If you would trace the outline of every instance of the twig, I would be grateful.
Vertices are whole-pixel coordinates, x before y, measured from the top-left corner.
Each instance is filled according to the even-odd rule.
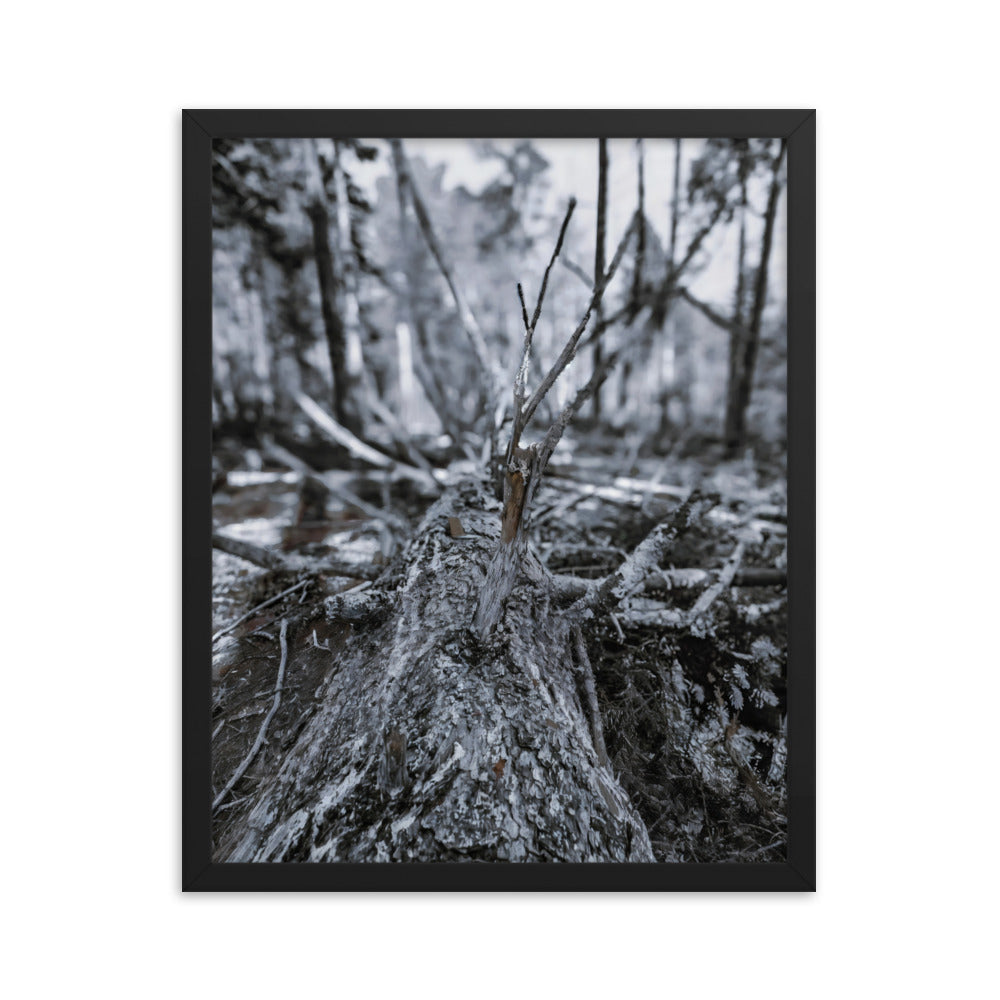
[[[580,672],[587,699],[591,722],[592,737],[599,764],[605,767],[609,766],[609,760],[605,743],[593,671],[579,625],[573,627],[574,646],[577,664]]]
[[[563,257],[561,262],[567,269],[584,283],[589,292],[593,292],[594,288],[592,278],[588,275],[584,269],[570,259]]]
[[[679,288],[676,294],[699,311],[715,325],[740,338],[748,338],[750,334],[746,327],[732,320],[728,319],[719,313],[710,306],[694,297],[686,288]]]
[[[526,303],[522,286],[519,281],[517,284],[517,290],[522,311],[523,324],[526,331],[532,327],[528,316]]]
[[[249,800],[252,796],[251,794],[224,804],[218,807],[217,812],[225,811],[225,810],[233,808]]]
[[[720,573],[716,583],[701,594],[689,613],[689,620],[693,622],[708,611],[711,606],[724,589],[731,585],[741,562],[745,548],[745,542],[739,541],[732,554]]]
[[[616,615],[612,611],[609,616],[617,632],[620,642],[624,643],[626,640],[624,633]]]
[[[303,560],[282,556],[267,549],[229,537],[218,532],[213,532],[212,539],[213,548],[244,559],[271,570],[282,570],[290,572],[312,569],[314,565]],[[384,568],[368,563],[355,564],[340,560],[326,559],[317,567],[331,574],[356,579],[373,580],[380,576]]]
[[[654,313],[661,322],[665,318],[668,303],[677,291],[677,284],[705,239],[725,212],[726,208],[725,202],[721,202],[717,207],[707,222],[692,240],[682,260],[677,266],[673,266],[673,250],[670,256],[671,263],[668,269],[667,275],[654,296]]]
[[[522,287],[519,282],[517,287],[522,309],[522,315],[525,329],[522,356],[514,382],[513,395],[513,423],[506,458],[508,466],[519,445],[521,434],[530,417],[524,406],[527,390],[527,378],[530,362],[532,340],[541,311],[551,270],[560,253],[568,226],[576,205],[576,198],[570,198],[566,214],[562,223],[555,246],[545,271],[533,314],[529,321]]]
[[[213,812],[217,810],[222,802],[243,775],[254,759],[264,743],[268,726],[276,713],[280,704],[282,688],[287,660],[287,620],[283,620],[281,625],[280,636],[281,655],[274,701],[270,710],[262,723],[256,739],[250,751],[240,764],[221,792],[217,795],[212,804]]]
[[[637,217],[633,215],[632,221],[624,233],[609,267],[602,280],[594,290],[584,316],[570,337],[559,356],[527,403],[524,410],[523,426],[527,426],[539,404],[554,384],[556,380],[574,358],[579,341],[586,329],[592,314],[602,301],[604,293],[614,276],[622,260],[624,253],[637,224]]]
[[[311,578],[307,578],[251,609],[245,614],[225,628],[220,630],[214,634],[212,639],[213,643],[223,636],[229,633],[245,621],[252,617],[253,615],[303,587],[307,586],[311,582]]]
[[[603,383],[622,356],[627,351],[645,336],[645,330],[641,329],[635,331],[614,350],[604,357],[596,367],[587,383],[579,389],[572,400],[565,405],[558,418],[551,425],[538,449],[540,469],[544,469],[570,422],[583,405]],[[538,481],[537,476],[532,486],[537,489]]]
[[[555,247],[544,273],[538,297],[531,321],[530,328],[533,332],[539,319],[551,270],[560,254],[566,231],[576,205],[576,198],[572,196],[569,200],[567,211],[560,229]]]

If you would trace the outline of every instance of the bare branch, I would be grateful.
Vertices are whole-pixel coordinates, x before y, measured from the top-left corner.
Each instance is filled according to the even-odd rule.
[[[711,588],[714,575],[718,579],[714,571],[700,568],[682,568],[669,570],[653,570],[646,575],[642,583],[642,592],[647,593],[658,591],[691,590],[701,587]],[[727,585],[740,588],[787,586],[787,573],[781,569],[764,567],[736,571]],[[557,573],[551,577],[559,600],[566,602],[578,599],[602,584],[603,580],[594,580],[566,573]]]
[[[719,574],[717,581],[709,588],[701,594],[689,613],[689,620],[693,622],[698,618],[706,613],[717,598],[727,587],[731,586],[740,564],[745,550],[745,542],[739,541],[731,556]]]
[[[406,300],[416,340],[412,354],[415,373],[428,400],[445,430],[457,446],[462,439],[464,428],[448,406],[445,393],[436,372],[432,370],[428,336],[417,294],[419,283],[419,274],[411,248],[410,228],[406,207],[406,186],[403,176],[396,170],[397,183],[396,188],[399,216],[399,228],[405,262],[404,272],[406,291]],[[383,275],[382,280],[395,294],[400,294]],[[397,326],[397,339],[400,332]]]
[[[533,336],[541,311],[551,270],[561,250],[566,232],[576,204],[576,199],[571,197],[554,249],[544,273],[536,305],[531,319],[529,321],[522,285],[518,283],[517,288],[522,310],[522,316],[525,330],[522,354],[514,383],[513,402],[513,424],[507,454],[507,462],[518,448],[521,433],[527,421],[523,406],[527,391],[527,377],[530,364],[530,353]]]
[[[308,563],[299,557],[285,556],[268,549],[213,531],[212,538],[212,547],[270,570],[283,570],[289,572],[319,569],[329,574],[354,579],[373,580],[380,576],[384,568],[368,563],[353,563],[332,559],[323,559],[318,563]]]
[[[609,354],[603,357],[594,370],[590,378],[564,407],[559,416],[549,428],[539,448],[539,466],[543,469],[553,453],[568,425],[584,404],[602,384],[623,355],[646,336],[646,330],[638,328]]]
[[[409,528],[404,520],[390,511],[381,509],[365,501],[350,490],[331,481],[331,476],[317,471],[309,464],[270,438],[264,437],[262,441],[264,451],[290,468],[303,475],[310,475],[318,478],[333,497],[347,506],[355,508],[371,519],[382,521],[395,530],[406,532]]]
[[[229,537],[213,530],[212,537],[212,547],[228,554],[245,560],[253,564],[269,570],[285,569],[289,567],[288,561],[279,554],[269,549],[242,540]]]
[[[533,333],[539,319],[551,270],[560,253],[569,223],[576,205],[576,199],[572,196],[569,201],[567,211],[561,226],[553,253],[545,270],[539,294],[530,324],[530,328]]]
[[[212,638],[213,643],[233,630],[258,612],[311,583],[311,579],[305,579],[281,592],[270,599],[256,606],[228,626],[216,632]]]
[[[257,755],[264,743],[268,726],[276,713],[280,704],[288,653],[287,642],[287,620],[283,620],[281,625],[280,638],[281,655],[274,701],[270,710],[261,725],[255,741],[248,754],[242,761],[226,785],[213,801],[211,810],[215,811],[244,774]]]
[[[579,625],[575,625],[573,629],[574,649],[577,666],[580,673],[587,699],[591,725],[591,733],[599,764],[606,767],[609,763],[596,691],[594,674]]]
[[[592,314],[602,300],[605,291],[616,273],[628,244],[636,228],[638,217],[634,215],[620,242],[608,269],[599,285],[595,288],[584,316],[571,336],[557,359],[526,405],[524,415],[523,426],[527,426],[540,403],[560,375],[574,358],[579,341],[586,329]]]
[[[677,292],[677,284],[706,238],[713,229],[726,210],[725,202],[720,202],[704,226],[696,234],[689,245],[684,257],[676,267],[671,263],[668,267],[667,275],[657,291],[654,300],[654,314],[662,320],[670,300]]]
[[[694,297],[687,288],[680,288],[675,292],[678,296],[698,310],[715,325],[738,337],[745,337],[749,335],[748,330],[742,325],[721,315],[710,306]]]
[[[572,273],[581,280],[590,292],[593,292],[594,287],[592,279],[584,270],[584,269],[570,259],[563,257],[561,260],[562,264]]]
[[[296,402],[321,430],[330,438],[347,449],[355,457],[371,465],[385,469],[393,469],[422,484],[431,485],[436,489],[439,485],[433,475],[423,469],[398,462],[367,444],[337,422],[313,400],[303,393],[297,393],[294,397]]]
[[[687,268],[704,241],[713,229],[726,210],[726,203],[720,202],[708,221],[692,240],[684,257],[673,272],[673,279],[675,283]]]
[[[528,316],[526,303],[522,286],[519,281],[517,285],[517,290],[522,311],[523,323],[526,331],[531,329],[531,324]]]
[[[718,502],[718,496],[705,495],[696,490],[669,517],[657,526],[616,570],[576,602],[570,609],[571,613],[590,610],[596,612],[606,610],[643,585],[646,576],[658,567],[668,549],[683,531],[702,516]]]
[[[482,331],[470,307],[458,288],[433,229],[429,215],[415,183],[400,139],[390,139],[395,165],[400,178],[407,188],[423,236],[446,282],[457,310],[461,324],[471,344],[486,385],[491,387],[499,382],[499,372],[496,365],[492,360]]]

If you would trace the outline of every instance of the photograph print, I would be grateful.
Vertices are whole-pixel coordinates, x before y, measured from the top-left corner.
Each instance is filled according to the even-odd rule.
[[[387,863],[777,865],[788,860],[788,138],[742,138],[213,138],[211,142],[211,863]]]

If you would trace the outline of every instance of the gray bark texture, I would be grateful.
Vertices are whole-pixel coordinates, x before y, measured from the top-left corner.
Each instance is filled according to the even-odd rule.
[[[593,697],[574,649],[573,620],[557,608],[554,582],[528,549],[496,627],[483,639],[472,624],[489,565],[500,544],[500,506],[482,483],[470,482],[449,490],[431,507],[410,544],[373,586],[369,620],[353,625],[345,647],[330,655],[329,669],[316,694],[316,708],[280,764],[222,829],[215,860],[230,862],[655,861],[647,830],[594,742]],[[459,517],[465,533],[455,538],[449,529],[449,517]],[[343,603],[328,601],[328,615],[340,620]]]

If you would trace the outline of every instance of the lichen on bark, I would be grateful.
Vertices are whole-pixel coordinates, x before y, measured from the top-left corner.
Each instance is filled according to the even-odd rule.
[[[477,601],[500,538],[500,517],[483,484],[475,483],[447,492],[427,513],[412,542],[385,575],[399,584],[387,597],[388,608],[376,623],[357,627],[317,694],[317,709],[278,769],[228,827],[215,855],[221,861],[654,861],[646,829],[608,765],[601,766],[579,693],[568,622],[554,613],[553,592],[542,571],[517,574],[494,630],[484,639],[473,626]],[[460,517],[466,536],[454,539],[448,530],[448,516]]]

